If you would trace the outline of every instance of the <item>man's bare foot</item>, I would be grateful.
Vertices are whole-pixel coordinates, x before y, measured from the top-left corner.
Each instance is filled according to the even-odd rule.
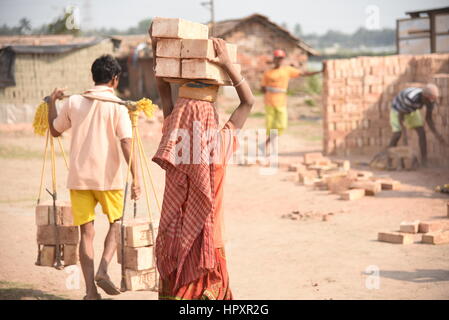
[[[101,300],[102,298],[100,294],[96,293],[94,294],[90,294],[83,297],[83,300]]]
[[[95,277],[95,281],[104,280],[110,280],[110,279],[109,275],[105,272],[101,270],[98,270]]]
[[[95,281],[98,287],[99,287],[105,291],[108,295],[118,295],[121,293],[119,289],[114,285],[109,276],[107,273],[101,272],[100,273],[100,269],[95,277]]]

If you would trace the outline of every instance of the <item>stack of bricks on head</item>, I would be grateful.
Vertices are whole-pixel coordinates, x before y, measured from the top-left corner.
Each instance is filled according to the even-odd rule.
[[[37,265],[42,266],[51,267],[55,266],[56,260],[56,246],[59,242],[61,255],[64,266],[76,265],[78,261],[78,250],[79,236],[78,227],[73,225],[73,219],[70,202],[60,201],[56,201],[56,222],[54,212],[53,201],[46,201],[39,204],[36,208],[35,213],[37,229],[37,241],[39,249]]]
[[[136,220],[125,221],[124,226],[125,233],[124,237],[125,275],[126,290],[131,291],[148,291],[155,290],[156,286],[156,271],[154,261],[154,245],[153,241],[154,237],[150,222],[142,219],[134,219]],[[117,252],[117,259],[119,264],[123,264],[121,244],[121,233],[117,233],[117,240],[118,245]]]
[[[153,22],[152,37],[158,38],[156,52],[156,76],[166,78],[196,80],[205,80],[207,83],[219,85],[232,85],[232,82],[228,76],[221,68],[207,60],[209,58],[216,58],[216,53],[212,41],[209,37],[209,28],[205,25],[180,19],[168,18],[155,18]],[[231,60],[240,71],[240,65],[236,64],[237,60],[237,45],[227,43],[227,49]]]
[[[288,166],[290,172],[297,172],[297,182],[300,184],[313,187],[320,190],[328,190],[333,194],[339,194],[342,200],[350,201],[360,199],[366,196],[374,196],[382,191],[391,190],[398,190],[400,187],[400,182],[394,180],[387,176],[375,177],[371,171],[365,171],[351,170],[351,164],[349,160],[332,160],[322,155],[322,153],[306,153],[302,162]]]

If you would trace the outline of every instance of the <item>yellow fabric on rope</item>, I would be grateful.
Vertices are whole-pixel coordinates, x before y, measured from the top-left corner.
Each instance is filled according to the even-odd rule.
[[[153,104],[151,100],[147,98],[144,98],[136,102],[137,111],[144,112],[147,118],[152,118],[156,109],[157,106]]]
[[[33,123],[34,133],[41,136],[45,136],[46,133],[49,127],[48,122],[48,104],[45,102],[41,102],[37,108],[34,118]]]

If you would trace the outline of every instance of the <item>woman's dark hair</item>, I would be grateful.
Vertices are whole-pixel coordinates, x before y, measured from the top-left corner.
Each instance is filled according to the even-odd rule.
[[[110,82],[113,78],[121,73],[121,67],[116,59],[110,55],[103,55],[95,60],[91,68],[93,79],[96,84],[104,84]]]

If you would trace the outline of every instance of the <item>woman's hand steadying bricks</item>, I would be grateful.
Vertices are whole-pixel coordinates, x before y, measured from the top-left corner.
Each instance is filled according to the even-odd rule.
[[[227,48],[226,43],[223,39],[216,38],[212,38],[217,57],[207,59],[211,62],[223,67],[224,66],[229,65],[227,66],[232,65],[232,62],[229,56]]]

